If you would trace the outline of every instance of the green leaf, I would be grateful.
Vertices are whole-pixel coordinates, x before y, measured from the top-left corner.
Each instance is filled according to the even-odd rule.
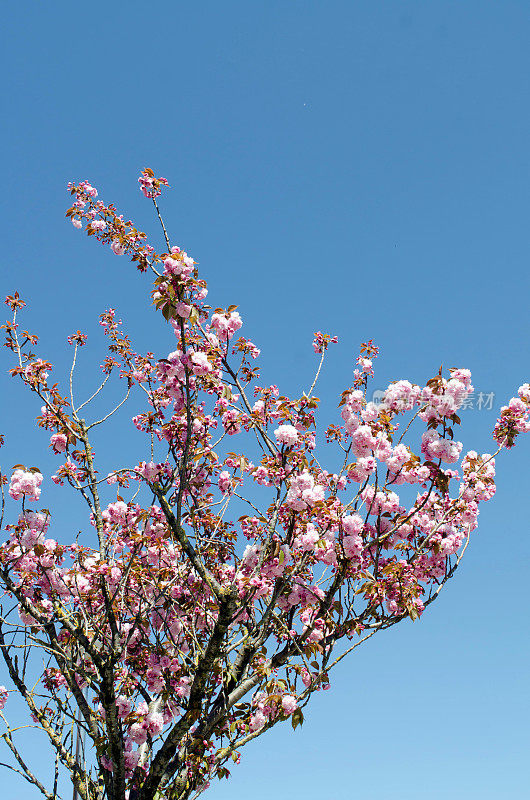
[[[291,723],[294,731],[299,725],[301,726],[303,724],[304,718],[302,710],[298,707],[293,713],[291,717]]]

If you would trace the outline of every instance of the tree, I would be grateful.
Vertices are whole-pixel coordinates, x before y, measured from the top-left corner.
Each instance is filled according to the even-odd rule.
[[[78,354],[88,338],[79,331],[69,337],[73,355],[67,398],[50,379],[52,365],[32,352],[38,337],[19,329],[18,314],[25,304],[17,292],[5,300],[14,313],[3,327],[17,362],[11,373],[40,398],[39,427],[51,432],[50,447],[64,460],[51,480],[76,492],[88,508],[91,534],[66,545],[48,537],[51,511],[27,506],[40,500],[43,476],[38,468],[17,464],[2,480],[2,526],[4,522],[5,485],[12,500],[22,504],[0,547],[0,578],[5,593],[0,615],[0,647],[13,688],[0,687],[0,707],[5,706],[10,690],[23,696],[35,725],[44,732],[81,800],[187,800],[205,792],[213,778],[229,777],[228,763],[239,761],[241,748],[281,721],[301,725],[310,695],[328,687],[331,668],[368,638],[406,618],[417,619],[454,574],[477,522],[479,504],[494,495],[495,456],[530,427],[530,384],[523,385],[496,422],[494,454],[465,453],[454,435],[460,406],[473,389],[468,369],[439,370],[422,388],[402,379],[391,384],[378,404],[366,400],[377,349],[371,340],[362,345],[352,385],[341,394],[341,425],[330,425],[325,432],[327,446],[340,456],[336,473],[323,469],[316,454],[317,383],[327,349],[337,339],[317,332],[312,345],[320,360],[312,386],[298,398],[281,396],[276,386],[258,386],[257,347],[245,337],[234,338],[243,324],[236,307],[211,309],[206,303],[207,289],[192,258],[170,242],[156,199],[167,182],[146,168],[138,180],[145,196],[151,199],[162,226],[166,250],[160,253],[87,182],[69,186],[74,201],[67,214],[75,225],[155,276],[152,301],[168,322],[177,341],[167,357],[136,353],[111,308],[99,318],[109,343],[101,384],[87,402],[76,406],[72,387]],[[98,473],[90,431],[111,419],[135,391],[143,394],[146,409],[132,419],[145,444],[136,465],[119,464],[105,477]],[[59,797],[57,785],[47,790],[25,762],[5,713],[3,738],[18,764],[17,770],[49,800]],[[88,420],[87,404],[99,397],[113,375],[124,385],[124,399],[100,419]]]

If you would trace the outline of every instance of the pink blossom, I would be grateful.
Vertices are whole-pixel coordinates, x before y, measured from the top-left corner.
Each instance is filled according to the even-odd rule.
[[[324,499],[324,491],[323,487],[319,485],[315,485],[314,477],[309,472],[305,471],[292,479],[285,501],[286,505],[296,511],[300,511],[305,509]]]
[[[116,703],[118,714],[122,719],[126,717],[130,712],[132,708],[132,703],[131,699],[124,695],[119,695],[116,699]]]
[[[141,475],[147,480],[151,482],[155,481],[159,475],[162,469],[162,465],[151,462],[141,462],[135,469],[136,472]]]
[[[353,450],[357,456],[370,456],[375,448],[377,443],[376,437],[373,434],[371,427],[367,425],[359,425],[351,435]]]
[[[238,312],[234,311],[227,316],[222,315],[218,313],[213,314],[211,324],[212,327],[215,331],[220,341],[225,341],[231,338],[238,329],[242,327],[242,320]]]
[[[287,694],[282,697],[282,708],[284,713],[289,715],[293,713],[297,707],[297,702],[294,696]]]
[[[391,454],[386,461],[388,468],[392,473],[397,473],[403,466],[406,463],[410,460],[411,456],[410,452],[404,444],[399,444],[392,450]]]
[[[320,534],[319,532],[312,523],[308,523],[305,532],[299,534],[295,540],[295,545],[304,551],[310,551],[314,549],[320,538]]]
[[[49,524],[49,516],[42,513],[26,510],[20,515],[18,524],[41,532],[45,531]]]
[[[220,474],[218,484],[219,488],[222,493],[228,493],[231,488],[231,480],[230,475],[227,470],[223,470]]]
[[[142,723],[144,722],[135,722],[131,727],[129,731],[129,735],[133,741],[140,745],[144,744],[146,742],[148,733],[147,726]]]
[[[399,498],[396,493],[389,491],[375,491],[374,486],[369,485],[361,492],[361,496],[365,503],[370,514],[374,515],[378,515],[386,513],[395,513],[399,508]]]
[[[138,763],[140,756],[140,750],[126,750],[124,753],[124,763],[126,772],[129,774],[133,773]],[[127,798],[128,793],[126,793]]]
[[[138,180],[142,192],[146,198],[157,198],[161,193],[161,185],[167,186],[169,182],[164,178],[155,178],[154,173],[149,169],[145,169],[141,174]]]
[[[227,434],[232,435],[239,433],[241,429],[240,412],[236,409],[229,409],[223,414],[221,418]]]
[[[252,733],[264,727],[267,721],[266,717],[261,710],[257,709],[252,715],[249,722],[249,728]]]
[[[192,306],[183,302],[177,302],[175,305],[176,312],[180,317],[187,318],[189,317],[191,312]]]
[[[98,192],[96,188],[86,181],[84,181],[80,184],[80,188],[86,193],[86,195],[92,198],[96,198],[98,196]]]
[[[192,370],[195,375],[206,375],[212,371],[212,367],[209,361],[208,357],[205,352],[200,351],[196,351],[191,354],[191,364]]]
[[[147,725],[147,730],[152,736],[157,734],[163,729],[164,725],[164,719],[162,714],[155,711],[151,711],[145,718],[145,722]]]
[[[180,678],[178,683],[175,689],[175,695],[182,698],[189,696],[191,688],[191,680],[188,676],[184,676]]]
[[[179,276],[185,279],[190,277],[193,271],[193,266],[195,262],[184,253],[174,253],[166,258],[164,261],[164,274],[171,276]]]
[[[520,399],[524,401],[524,402],[528,407],[530,404],[530,383],[526,383],[519,387],[518,391],[518,395]]]
[[[346,534],[350,535],[354,535],[358,534],[362,531],[364,527],[364,523],[362,519],[359,514],[354,514],[347,516],[343,517],[342,522],[342,527]]]
[[[69,336],[67,338],[68,343],[71,345],[75,344],[82,347],[86,344],[88,338],[86,334],[82,334],[79,330],[76,333]]]
[[[104,754],[100,756],[100,762],[102,767],[107,770],[111,772],[115,771],[114,770],[114,764],[112,760]]]
[[[355,466],[355,467],[348,472],[348,477],[357,482],[363,482],[367,477],[375,472],[377,468],[377,461],[373,456],[359,457]]]
[[[113,252],[117,255],[122,255],[124,254],[126,249],[125,245],[120,242],[120,241],[116,239],[112,241],[111,245],[110,245]]]
[[[429,430],[423,434],[422,439],[421,450],[427,459],[439,459],[448,463],[455,463],[459,458],[462,448],[462,443],[452,440],[442,438],[436,430]]]
[[[50,438],[50,445],[53,449],[54,453],[59,454],[64,452],[66,448],[67,442],[67,437],[65,434],[55,433]]]
[[[282,424],[274,431],[274,435],[279,443],[284,444],[288,446],[293,446],[298,439],[298,433],[296,429],[293,425],[287,424]]]
[[[373,363],[371,359],[366,358],[362,356],[359,356],[356,362],[360,368],[359,372],[373,377]]]
[[[407,380],[399,380],[390,385],[384,394],[383,400],[383,404],[385,408],[396,413],[402,413],[413,408],[418,401],[420,396],[420,387],[411,383]]]
[[[318,330],[314,335],[314,339],[312,343],[314,351],[318,354],[322,354],[328,347],[330,343],[338,343],[338,337],[336,336],[331,337],[329,334],[324,334]]]
[[[370,402],[361,410],[360,415],[364,422],[371,422],[375,421],[379,417],[381,410],[381,406],[373,402]]]
[[[11,478],[9,490],[10,496],[15,500],[19,500],[24,496],[30,500],[38,500],[41,493],[40,487],[43,480],[43,475],[39,472],[33,472],[20,469],[16,469]]]

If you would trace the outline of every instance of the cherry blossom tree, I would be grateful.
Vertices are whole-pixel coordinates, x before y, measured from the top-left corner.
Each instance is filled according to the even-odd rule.
[[[68,186],[74,201],[67,214],[74,225],[154,277],[152,301],[168,323],[169,341],[162,354],[137,353],[112,308],[99,317],[108,345],[100,386],[79,406],[73,392],[76,363],[88,337],[79,331],[68,337],[74,354],[65,392],[51,379],[52,365],[34,352],[38,338],[18,325],[24,302],[17,293],[6,298],[13,315],[3,327],[15,361],[11,374],[38,397],[39,422],[60,462],[53,476],[45,479],[39,468],[19,464],[2,477],[2,506],[0,648],[7,670],[0,696],[4,740],[21,775],[49,800],[57,799],[59,768],[72,778],[75,796],[87,800],[189,800],[206,791],[214,779],[228,777],[244,746],[280,722],[301,725],[310,696],[329,687],[331,669],[370,637],[405,619],[418,619],[454,574],[477,522],[480,504],[495,494],[495,456],[530,427],[530,384],[523,385],[501,413],[494,430],[494,453],[463,452],[455,436],[459,408],[473,389],[468,369],[440,370],[421,387],[403,379],[390,384],[378,405],[366,399],[377,349],[371,340],[361,346],[351,384],[342,394],[337,422],[326,429],[317,455],[317,383],[328,347],[337,339],[317,332],[312,345],[319,362],[310,388],[297,397],[284,397],[276,386],[259,386],[258,347],[238,333],[243,322],[235,306],[211,309],[195,260],[170,241],[156,200],[167,182],[146,168],[139,179],[142,193],[151,200],[162,227],[165,244],[161,253],[86,181]],[[98,471],[91,433],[96,426],[113,424],[121,407],[134,398],[139,460],[129,465],[117,460],[110,473]],[[11,691],[24,699],[33,724],[47,737],[56,759],[55,785],[46,789],[25,759],[7,713]],[[52,512],[39,505],[49,479],[78,495],[87,513],[86,530],[71,543],[52,539]],[[123,399],[100,418],[89,413],[113,379],[123,386]],[[321,462],[325,456],[338,466],[331,472]]]

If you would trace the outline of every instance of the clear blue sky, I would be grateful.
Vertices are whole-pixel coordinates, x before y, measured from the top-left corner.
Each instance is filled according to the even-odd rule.
[[[149,164],[172,184],[163,205],[173,238],[199,261],[215,305],[238,303],[247,333],[262,349],[265,378],[290,393],[306,387],[315,360],[309,345],[314,329],[339,335],[320,388],[328,421],[335,412],[337,394],[351,382],[352,361],[360,341],[373,337],[382,350],[375,385],[380,389],[397,377],[423,382],[441,365],[470,367],[477,391],[495,394],[494,408],[464,412],[464,445],[486,451],[499,405],[530,377],[528,304],[529,280],[530,3],[522,1],[371,1],[233,0],[187,3],[176,0],[75,3],[18,0],[4,5],[2,43],[2,293],[18,288],[32,304],[24,322],[41,333],[43,353],[64,366],[66,335],[80,327],[97,340],[97,314],[115,305],[142,347],[167,352],[173,342],[144,302],[148,282],[127,264],[81,236],[64,219],[66,181],[86,178],[146,231],[159,233],[135,182],[140,169]],[[303,729],[278,728],[247,749],[231,780],[210,790],[211,800],[303,798],[307,800],[488,800],[525,797],[528,790],[528,514],[530,437],[498,461],[498,496],[482,510],[481,525],[453,582],[419,623],[401,625],[373,640],[343,665],[327,693],[317,697]],[[12,431],[36,409],[7,379],[2,365],[2,430],[10,434],[3,463],[30,462],[51,470],[46,440],[29,425],[14,436]],[[38,794],[6,771],[1,782],[8,800],[32,800]],[[66,542],[76,531],[65,511],[55,536]],[[52,762],[36,747],[34,756],[49,773]],[[59,499],[47,481],[46,501]]]

